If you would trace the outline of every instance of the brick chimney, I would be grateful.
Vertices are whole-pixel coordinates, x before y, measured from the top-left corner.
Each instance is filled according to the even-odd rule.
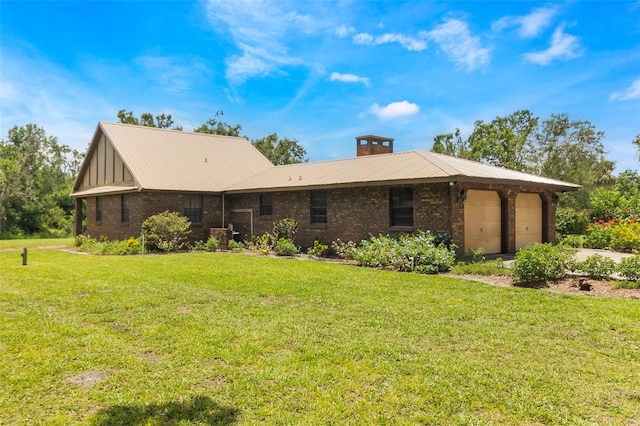
[[[356,137],[357,147],[357,157],[363,156],[372,155],[393,153],[393,143],[394,139],[390,138],[372,135],[361,136]]]

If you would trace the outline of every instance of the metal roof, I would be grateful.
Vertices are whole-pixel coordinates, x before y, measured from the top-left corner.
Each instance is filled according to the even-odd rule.
[[[454,181],[513,184],[527,186],[543,186],[558,191],[576,190],[580,186],[574,184],[421,150],[397,153],[362,156],[348,159],[275,166],[247,140],[242,138],[195,133],[116,123],[100,122],[97,128],[75,184],[72,196],[81,197],[110,193],[149,190],[192,192],[225,192],[234,193],[328,187],[365,186]],[[105,135],[135,180],[133,185],[116,185],[81,188],[84,173],[89,169],[91,157],[101,135]]]
[[[371,185],[428,182],[457,181],[516,184],[526,186],[543,186],[550,187],[557,191],[576,190],[579,185],[466,160],[426,151],[419,150],[399,153],[364,156],[348,159],[280,166],[268,169],[226,188],[226,192],[244,192],[286,190],[314,187],[367,186]]]
[[[227,187],[259,172],[274,167],[249,141],[243,138],[170,130],[128,124],[99,122],[86,158],[81,168],[74,189],[73,196],[82,196],[107,192],[101,186],[79,192],[84,172],[89,168],[90,159],[101,134],[104,134],[133,177],[136,190],[156,190],[210,192],[221,192]],[[110,188],[121,192],[123,188]]]

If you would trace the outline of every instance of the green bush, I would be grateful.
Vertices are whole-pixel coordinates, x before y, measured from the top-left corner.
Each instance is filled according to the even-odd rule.
[[[635,222],[633,223],[619,223],[612,228],[610,234],[610,246],[615,250],[629,252],[635,250],[640,250],[640,223]]]
[[[556,211],[556,232],[562,236],[575,235],[584,234],[588,225],[591,221],[589,211],[584,209],[578,210],[567,207],[559,207]]]
[[[461,257],[460,261],[467,263],[475,263],[484,262],[486,259],[484,255],[484,250],[481,246],[477,248],[472,248],[467,250],[464,256]]]
[[[287,239],[295,242],[295,237],[297,232],[298,224],[294,219],[284,218],[275,223],[274,223],[272,232],[275,241],[279,241],[281,239]]]
[[[190,233],[191,224],[188,218],[175,212],[166,211],[149,217],[142,223],[141,231],[145,238],[147,247],[151,250],[158,251],[176,251],[184,247],[187,243],[187,238]]]
[[[345,244],[339,240],[333,243],[332,247],[340,257],[354,260],[361,266],[384,268],[390,268],[400,271],[412,271],[431,274],[449,270],[455,261],[455,246],[447,247],[446,240],[440,236],[435,236],[427,232],[420,232],[416,235],[403,235],[398,238],[394,238],[387,236],[372,237],[368,240],[364,240],[357,244],[350,242]]]
[[[585,243],[585,235],[574,235],[568,234],[570,235],[559,235],[558,239],[558,243],[571,247],[576,248],[580,248],[584,247]]]
[[[603,221],[588,226],[586,236],[584,242],[584,246],[590,248],[610,248],[611,240],[611,226]]]
[[[240,241],[230,240],[228,244],[229,251],[230,250],[240,250],[246,247],[244,243]]]
[[[621,276],[626,279],[632,281],[640,281],[640,254],[636,254],[636,255],[622,259],[618,265],[617,269]]]
[[[274,250],[277,256],[292,256],[298,253],[298,249],[295,245],[291,239],[281,238],[276,242]]]
[[[141,253],[141,245],[138,239],[131,237],[127,240],[120,241],[116,240],[110,241],[101,236],[99,241],[86,235],[80,235],[75,237],[75,244],[78,249],[82,251],[98,255],[131,255]]]
[[[505,266],[504,261],[499,258],[494,260],[468,263],[464,262],[459,262],[454,265],[451,270],[451,274],[462,275],[479,275],[483,276],[494,275],[511,275],[511,270]]]
[[[547,243],[537,243],[525,247],[519,250],[512,265],[512,273],[518,282],[523,283],[545,282],[548,280],[558,280],[564,277],[569,269],[573,269],[573,257],[574,251],[564,246],[557,246]]]
[[[214,252],[219,248],[219,242],[217,238],[211,235],[207,241],[196,241],[193,246],[193,250],[197,251],[201,251]]]
[[[608,279],[616,270],[616,265],[615,261],[607,257],[604,257],[598,254],[594,254],[576,265],[577,270],[581,271],[586,274],[590,278],[599,280]]]
[[[317,239],[313,241],[313,246],[308,249],[308,254],[312,256],[319,257],[327,257],[329,254],[330,250],[328,245],[321,242]]]

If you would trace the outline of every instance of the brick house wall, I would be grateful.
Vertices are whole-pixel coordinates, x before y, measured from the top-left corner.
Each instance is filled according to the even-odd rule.
[[[449,183],[413,184],[413,227],[390,227],[389,186],[327,189],[327,225],[311,225],[310,220],[310,190],[272,192],[273,216],[260,217],[260,193],[227,195],[227,209],[226,222],[231,222],[241,238],[248,238],[251,231],[250,214],[246,212],[232,212],[237,209],[253,211],[253,235],[261,235],[272,230],[273,223],[284,218],[294,218],[299,224],[296,244],[305,247],[311,246],[314,239],[321,238],[330,243],[338,238],[344,241],[357,241],[381,234],[394,236],[403,233],[413,233],[421,230],[436,233],[449,233],[459,248],[458,252],[465,253],[464,199],[460,192],[472,189],[497,191],[502,201],[502,252],[514,254],[516,245],[515,236],[515,197],[522,192],[539,194],[542,200],[543,242],[555,242],[555,193],[549,190],[520,186],[472,183],[458,183],[451,187]]]
[[[171,192],[138,192],[129,194],[129,222],[121,223],[121,195],[105,195],[100,197],[102,201],[102,221],[96,222],[96,197],[87,197],[86,233],[95,238],[105,236],[112,240],[122,240],[133,236],[137,238],[140,234],[142,222],[148,217],[168,210],[184,214],[184,198],[187,194]],[[217,194],[203,194],[203,219],[201,223],[194,223],[191,227],[190,241],[205,240],[209,238],[209,228],[221,227],[222,209],[222,196]]]

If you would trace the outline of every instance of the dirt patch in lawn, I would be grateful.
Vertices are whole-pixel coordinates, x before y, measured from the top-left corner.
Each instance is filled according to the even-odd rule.
[[[69,383],[76,384],[82,386],[85,390],[89,390],[92,386],[104,380],[108,375],[108,373],[104,371],[90,371],[77,375],[66,378]]]

